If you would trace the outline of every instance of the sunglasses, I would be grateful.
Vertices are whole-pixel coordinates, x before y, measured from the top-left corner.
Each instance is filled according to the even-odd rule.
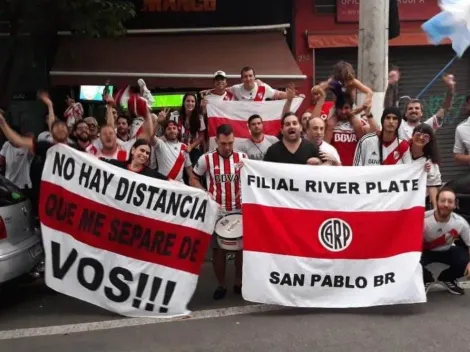
[[[429,141],[431,137],[429,134],[420,132],[416,132],[415,134],[414,132],[414,136],[419,137],[417,138],[422,138],[426,141]]]

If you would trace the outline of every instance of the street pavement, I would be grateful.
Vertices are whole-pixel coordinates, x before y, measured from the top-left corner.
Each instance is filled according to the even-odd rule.
[[[428,294],[428,302],[424,304],[339,310],[323,309],[295,309],[252,304],[229,292],[225,300],[214,302],[211,297],[216,284],[209,263],[205,263],[199,284],[190,306],[194,313],[191,318],[170,322],[155,321],[148,319],[130,319],[115,315],[89,304],[54,292],[38,282],[0,295],[0,351],[33,352],[67,350],[71,352],[126,352],[163,351],[167,352],[232,351],[270,351],[295,352],[299,351],[350,352],[385,352],[470,351],[470,335],[467,330],[470,325],[470,291],[464,296],[454,296],[435,288]]]

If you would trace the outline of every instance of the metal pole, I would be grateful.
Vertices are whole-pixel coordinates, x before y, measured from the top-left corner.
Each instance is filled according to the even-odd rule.
[[[380,124],[380,119],[383,109],[383,103],[386,89],[388,82],[388,29],[389,7],[389,0],[360,0],[359,44],[358,51],[358,77],[360,81],[369,87],[374,91],[374,96],[372,106],[372,112],[376,121]],[[359,94],[358,103],[362,103],[364,98],[364,94]]]
[[[423,94],[428,90],[437,79],[441,77],[441,76],[454,62],[458,57],[459,56],[454,56],[446,65],[431,81],[417,96],[416,99],[420,99]]]

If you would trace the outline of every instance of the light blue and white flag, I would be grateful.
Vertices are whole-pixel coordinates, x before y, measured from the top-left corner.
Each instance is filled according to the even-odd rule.
[[[437,15],[433,17],[422,25],[422,28],[427,35],[430,42],[436,45],[440,44],[443,39],[448,38],[452,41],[452,46],[458,57],[462,57],[465,51],[470,45],[470,0],[441,0],[439,5],[442,11]]]

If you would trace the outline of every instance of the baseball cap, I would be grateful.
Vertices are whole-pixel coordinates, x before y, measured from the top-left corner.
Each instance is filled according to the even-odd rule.
[[[214,78],[216,78],[220,76],[220,77],[225,78],[226,78],[226,73],[224,71],[218,70],[220,71],[216,71],[214,74]]]

